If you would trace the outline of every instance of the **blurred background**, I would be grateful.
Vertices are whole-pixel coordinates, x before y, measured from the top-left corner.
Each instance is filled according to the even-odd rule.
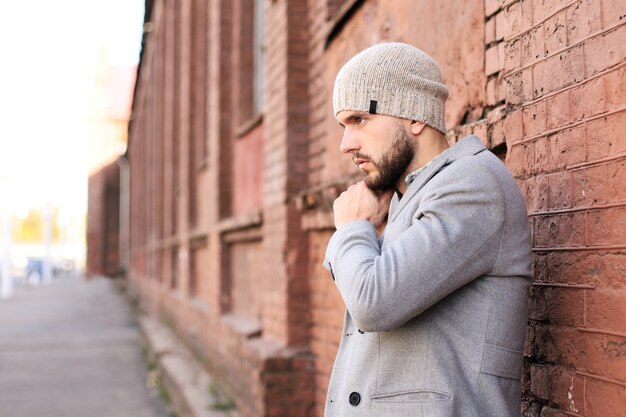
[[[2,297],[8,297],[16,286],[35,285],[57,274],[79,273],[85,269],[86,251],[87,180],[89,174],[123,154],[126,150],[127,126],[140,49],[143,24],[144,2],[139,0],[71,0],[51,1],[39,0],[32,2],[0,1],[0,49],[3,63],[0,67],[0,215]]]

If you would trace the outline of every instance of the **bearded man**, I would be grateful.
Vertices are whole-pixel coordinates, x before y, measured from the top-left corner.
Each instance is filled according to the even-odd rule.
[[[403,43],[384,43],[366,49],[347,62],[338,73],[333,90],[334,114],[344,130],[340,150],[351,157],[365,178],[347,190],[333,204],[336,231],[328,244],[324,265],[329,270],[346,305],[344,330],[330,381],[325,410],[326,417],[364,416],[379,417],[501,417],[520,416],[522,355],[527,319],[527,292],[531,281],[530,262],[530,234],[525,203],[517,184],[502,162],[482,145],[479,137],[469,136],[450,147],[445,137],[445,103],[448,93],[436,61],[419,49]]]

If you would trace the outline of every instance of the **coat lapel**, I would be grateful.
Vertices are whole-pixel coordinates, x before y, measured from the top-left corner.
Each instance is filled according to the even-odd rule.
[[[480,153],[486,149],[480,140],[477,136],[470,135],[464,138],[448,149],[437,156],[427,165],[422,169],[408,175],[406,180],[408,185],[407,190],[400,201],[396,193],[393,198],[390,207],[389,221],[393,221],[408,203],[423,187],[428,181],[449,164],[460,158]]]

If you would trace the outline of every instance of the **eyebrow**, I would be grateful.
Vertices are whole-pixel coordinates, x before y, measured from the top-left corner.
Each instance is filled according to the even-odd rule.
[[[357,118],[362,118],[367,116],[368,114],[369,113],[359,112],[355,112],[357,113],[353,113],[346,117],[345,117],[344,121],[348,124],[353,121]],[[338,123],[340,126],[345,128],[345,127],[344,123],[338,122]]]

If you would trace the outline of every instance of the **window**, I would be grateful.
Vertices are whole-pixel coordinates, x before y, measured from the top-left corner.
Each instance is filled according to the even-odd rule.
[[[263,84],[264,80],[263,69],[263,53],[264,9],[263,0],[241,0],[239,4],[240,8],[237,15],[239,21],[237,26],[241,29],[235,35],[238,48],[238,82],[234,87],[239,90],[236,95],[238,100],[238,113],[237,121],[242,134],[247,132],[255,123],[263,111]]]

